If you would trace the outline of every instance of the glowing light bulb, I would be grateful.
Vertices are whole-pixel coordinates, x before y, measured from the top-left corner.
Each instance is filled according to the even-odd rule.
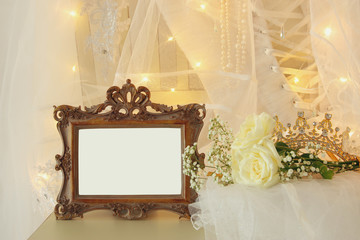
[[[331,35],[332,31],[333,30],[329,27],[328,27],[324,29],[324,32],[325,36],[329,37]]]
[[[205,10],[206,6],[205,4],[202,4],[200,5],[201,9]]]
[[[197,62],[195,65],[196,67],[200,67],[201,66],[201,62]]]
[[[170,41],[174,40],[174,37],[172,36],[171,35],[168,39],[168,41]]]
[[[76,67],[75,64],[72,68],[72,71],[75,72],[76,71]]]
[[[343,77],[339,77],[341,78],[339,80],[344,83],[348,81],[348,79]]]
[[[148,77],[143,77],[142,81],[144,82],[148,82],[149,81]]]
[[[49,175],[45,173],[39,173],[38,176],[44,178],[42,179],[48,180],[49,179]]]
[[[296,76],[294,79],[294,83],[298,83],[300,81]]]
[[[77,15],[76,12],[77,11],[72,11],[68,13],[70,14],[70,15],[74,17]]]
[[[354,133],[354,131],[350,131],[349,135],[351,138]]]
[[[171,88],[171,92],[175,92],[175,88]]]
[[[285,39],[285,35],[284,26],[283,24],[281,27],[280,37],[281,39]]]

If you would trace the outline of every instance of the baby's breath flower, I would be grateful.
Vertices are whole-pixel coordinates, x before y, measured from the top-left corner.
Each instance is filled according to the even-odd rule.
[[[293,173],[293,169],[289,169],[287,172],[287,176],[289,176],[290,177]]]
[[[215,173],[214,180],[220,184],[227,185],[233,182],[231,174],[231,154],[230,156],[231,145],[233,140],[233,136],[232,132],[223,121],[220,120],[219,116],[218,116],[210,120],[209,134],[209,138],[213,143],[209,152],[208,156],[207,161],[211,166],[215,168]]]
[[[197,142],[192,146],[188,146],[184,149],[183,160],[183,172],[190,177],[191,188],[195,189],[196,191],[200,190],[203,183],[201,176],[205,178],[210,175],[214,177],[214,181],[220,184],[227,185],[233,183],[231,172],[231,157],[230,152],[233,139],[232,131],[228,128],[226,123],[222,122],[218,115],[216,117],[210,120],[210,124],[208,133],[208,137],[213,143],[207,155],[206,164],[211,170],[208,175],[208,170],[202,170],[199,162],[196,156]]]
[[[192,146],[187,146],[182,154],[183,164],[183,174],[190,176],[190,187],[199,192],[207,176],[212,176],[215,182],[226,186],[227,185],[233,183],[231,164],[231,149],[233,138],[232,132],[220,118],[217,116],[210,120],[208,136],[213,143],[209,151],[205,160],[205,167],[199,160],[197,154],[197,142]],[[333,173],[337,173],[355,169],[359,167],[359,162],[330,162],[323,160],[326,156],[326,147],[321,146],[318,142],[313,142],[306,140],[305,149],[298,149],[299,145],[295,147],[285,142],[280,142],[276,147],[282,163],[279,166],[278,173],[281,181],[286,182],[292,179],[300,179],[304,177],[312,178],[312,174],[319,173],[325,178],[331,178]]]

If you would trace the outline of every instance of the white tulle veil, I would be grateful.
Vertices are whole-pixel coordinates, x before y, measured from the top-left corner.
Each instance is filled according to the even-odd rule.
[[[331,1],[299,0],[295,1],[285,0],[268,1],[262,0],[138,0],[122,48],[118,52],[119,56],[114,58],[115,71],[113,75],[95,83],[71,70],[74,64],[78,69],[75,33],[76,23],[69,13],[76,5],[85,2],[69,1],[15,0],[0,3],[1,29],[0,51],[1,87],[1,168],[0,203],[2,232],[6,239],[23,239],[29,236],[52,210],[61,178],[53,169],[54,155],[61,152],[61,144],[52,116],[52,105],[67,104],[71,105],[94,104],[102,101],[106,89],[111,85],[122,85],[127,77],[137,85],[146,85],[151,91],[155,83],[143,81],[144,76],[168,84],[164,89],[170,89],[172,80],[177,81],[184,76],[188,79],[195,77],[199,79],[207,98],[208,119],[218,113],[236,131],[242,121],[248,114],[265,111],[279,116],[284,122],[294,120],[297,110],[305,110],[308,115],[321,115],[326,112],[332,112],[337,122],[352,126],[354,142],[352,150],[356,152],[359,109],[357,103],[360,98],[358,70],[359,66],[359,47],[357,43],[360,5],[357,0]],[[152,72],[151,67],[155,62],[153,53],[169,46],[169,36],[162,33],[159,29],[166,28],[187,60],[190,67],[181,67],[168,71]],[[292,67],[290,62],[278,58],[306,59],[311,62],[305,69],[300,66]],[[308,80],[306,85],[299,86],[291,82],[297,74]],[[207,146],[205,126],[200,142],[201,146]],[[177,56],[169,55],[164,61],[174,61]],[[104,2],[128,2],[123,0],[100,0]],[[330,35],[323,34],[326,27],[331,29]],[[303,41],[296,42],[298,36],[303,36]],[[195,97],[185,101],[199,101]],[[237,195],[244,190],[235,190]],[[291,24],[291,32],[287,27]]]

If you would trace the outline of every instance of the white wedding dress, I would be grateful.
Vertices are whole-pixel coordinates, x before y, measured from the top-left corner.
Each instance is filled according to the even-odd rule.
[[[192,224],[197,229],[204,227],[206,240],[249,240],[332,240],[353,240],[360,239],[360,174],[355,172],[347,172],[333,176],[333,180],[320,179],[292,181],[285,184],[278,184],[273,187],[266,189],[255,188],[237,184],[225,187],[218,185],[209,179],[204,190],[200,190],[198,201],[189,207],[192,214]]]

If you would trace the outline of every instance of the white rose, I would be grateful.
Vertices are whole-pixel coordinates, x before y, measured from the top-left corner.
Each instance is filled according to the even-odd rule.
[[[251,146],[257,143],[265,137],[271,137],[274,128],[276,123],[272,117],[266,113],[262,113],[259,115],[249,115],[241,125],[238,133],[235,138],[233,145],[240,146],[244,148]]]
[[[242,149],[240,154],[236,154],[236,150],[233,151],[234,154],[232,158],[232,174],[234,182],[237,183],[255,186],[269,187],[279,182],[280,178],[278,170],[281,165],[281,159],[276,150],[274,144],[270,138],[264,138],[259,143],[254,145],[250,148],[246,150]],[[242,156],[238,159],[237,156]]]
[[[276,123],[274,119],[269,115],[265,113],[261,113],[260,115],[249,115],[243,123],[241,124],[239,132],[236,135],[231,147],[232,151],[232,157],[241,160],[243,151],[247,149],[252,147],[253,145],[259,143],[263,139],[267,137],[270,138]]]
[[[232,173],[234,180],[234,182],[267,187],[271,186],[280,181],[278,169],[281,164],[281,160],[271,139],[271,136],[276,123],[274,119],[269,115],[263,112],[262,114],[249,116],[240,127],[239,133],[237,134],[231,147],[232,161]]]

